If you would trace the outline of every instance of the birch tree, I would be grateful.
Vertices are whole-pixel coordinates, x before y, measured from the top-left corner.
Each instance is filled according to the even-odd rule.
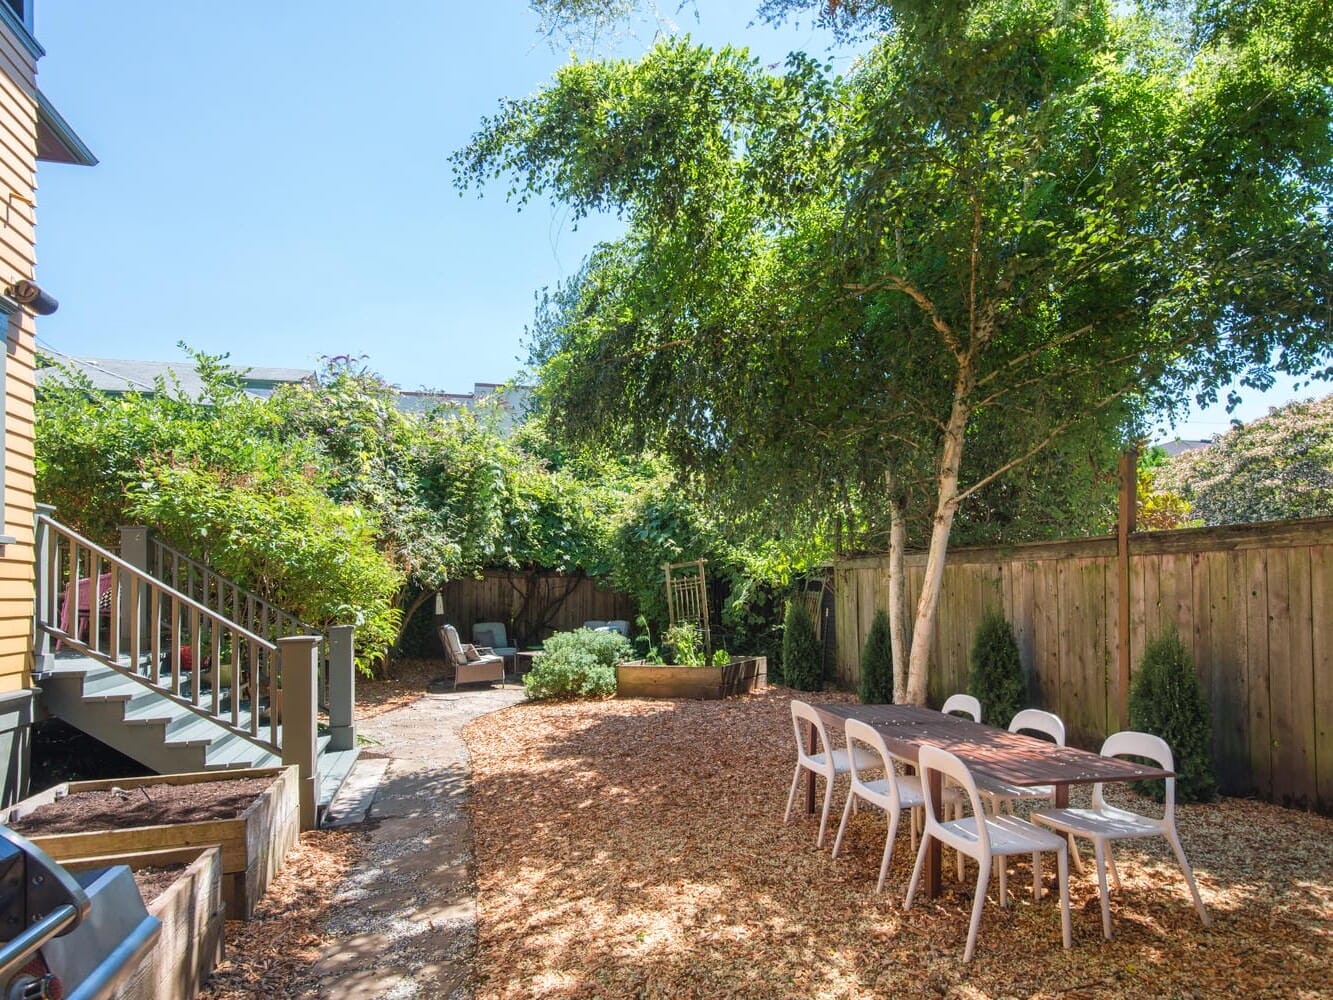
[[[1330,363],[1330,99],[1327,13],[1319,4],[1232,4],[1208,32],[1096,2],[889,3],[884,37],[846,80],[801,57],[775,75],[732,49],[714,53],[677,41],[660,44],[639,62],[574,63],[537,96],[507,103],[454,160],[463,186],[507,174],[519,199],[549,192],[578,213],[610,207],[627,219],[626,238],[594,254],[562,331],[540,351],[543,391],[559,427],[575,439],[657,447],[697,474],[718,497],[794,532],[831,510],[849,515],[878,489],[890,510],[895,593],[912,512],[923,507],[926,578],[916,609],[893,608],[900,699],[923,702],[943,571],[952,530],[963,505],[1077,434],[1133,433],[1138,413],[1169,406],[1201,379],[1207,395],[1239,373],[1261,386],[1272,370],[1314,371]]]

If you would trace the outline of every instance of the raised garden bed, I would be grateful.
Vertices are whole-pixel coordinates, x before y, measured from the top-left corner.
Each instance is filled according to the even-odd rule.
[[[61,862],[69,871],[125,864],[133,871],[149,914],[162,922],[158,943],[143,956],[138,967],[121,982],[111,996],[115,1000],[190,1000],[195,997],[222,956],[225,909],[222,900],[223,871],[222,852],[218,846],[180,848],[74,859]]]
[[[247,919],[299,836],[299,806],[297,768],[290,768],[248,769],[63,783],[0,812],[0,821],[26,836],[57,861],[109,858],[162,850],[218,845],[221,849],[221,894],[228,918]]]
[[[618,664],[616,668],[618,697],[655,698],[717,699],[763,690],[766,686],[766,657],[738,657],[721,667],[661,665],[632,662]]]

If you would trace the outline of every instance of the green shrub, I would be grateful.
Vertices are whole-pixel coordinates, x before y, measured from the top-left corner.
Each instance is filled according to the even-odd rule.
[[[864,704],[888,704],[893,702],[893,663],[889,616],[881,609],[876,612],[862,652],[858,690],[859,699]]]
[[[724,667],[729,663],[731,658],[729,653],[724,649],[718,649],[713,653],[712,665],[715,667]]]
[[[629,656],[632,648],[628,640],[616,633],[580,629],[572,632],[558,633],[544,642],[542,655],[536,659],[532,669],[524,677],[525,690],[529,699],[558,698],[600,698],[614,696],[616,689],[615,664]]]
[[[1176,775],[1176,793],[1178,801],[1210,801],[1215,795],[1216,785],[1211,762],[1211,724],[1209,708],[1191,658],[1175,628],[1171,629],[1149,641],[1132,684],[1129,706],[1131,728],[1160,736],[1171,747]],[[1136,783],[1136,789],[1159,800],[1164,797],[1164,784],[1158,781]]]
[[[822,657],[812,618],[804,600],[788,600],[784,620],[784,635],[782,653],[783,680],[787,686],[796,690],[815,691],[822,689],[823,683]]]
[[[1018,711],[1022,709],[1026,700],[1026,686],[1019,651],[1011,627],[999,611],[993,608],[987,611],[977,629],[971,653],[968,691],[982,703],[983,722],[1004,728]]]

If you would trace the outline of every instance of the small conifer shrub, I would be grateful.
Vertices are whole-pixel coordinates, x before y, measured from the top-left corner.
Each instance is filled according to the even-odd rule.
[[[1131,728],[1161,737],[1172,749],[1176,774],[1176,796],[1178,801],[1209,801],[1215,797],[1216,785],[1211,759],[1211,721],[1209,708],[1191,657],[1174,626],[1148,642],[1131,687],[1129,714]],[[1165,796],[1162,781],[1136,783],[1137,790],[1160,800]]]
[[[984,723],[1005,728],[1017,712],[1023,708],[1026,700],[1026,685],[1019,652],[1011,626],[997,609],[992,608],[986,612],[976,631],[971,652],[968,691],[981,702]]]
[[[823,685],[822,654],[815,632],[814,622],[803,600],[788,600],[784,617],[784,631],[782,653],[783,681],[789,688],[805,691],[819,691]]]
[[[893,664],[889,617],[881,608],[876,612],[862,652],[858,690],[859,700],[864,704],[888,704],[893,702]]]

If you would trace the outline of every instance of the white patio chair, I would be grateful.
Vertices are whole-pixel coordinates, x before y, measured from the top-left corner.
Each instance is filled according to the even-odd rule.
[[[974,722],[980,723],[982,712],[979,700],[973,696],[961,693],[957,693],[950,696],[944,703],[941,709],[942,713],[947,714],[959,712],[970,716]]]
[[[1133,812],[1107,803],[1103,794],[1103,783],[1093,784],[1091,809],[1073,808],[1036,811],[1032,816],[1034,821],[1072,836],[1093,840],[1098,877],[1104,936],[1110,941],[1112,933],[1106,870],[1110,866],[1116,889],[1121,887],[1111,850],[1112,841],[1161,836],[1170,844],[1179,863],[1204,926],[1211,926],[1210,918],[1205,908],[1179,838],[1175,823],[1175,778],[1165,778],[1165,813],[1160,819]],[[1174,770],[1173,754],[1167,743],[1155,735],[1123,730],[1108,737],[1100,750],[1103,756],[1131,756],[1155,760],[1163,770]]]
[[[1008,810],[1012,815],[1014,802],[1020,800],[1054,800],[1055,789],[1052,785],[1020,786],[982,776],[977,779],[978,790],[993,814],[999,814],[1003,806],[1008,806]],[[1024,709],[1017,713],[1011,721],[1008,728],[1011,733],[1034,732],[1049,736],[1055,745],[1061,747],[1066,746],[1066,731],[1062,720],[1053,713],[1035,709]]]
[[[874,771],[883,771],[883,778],[866,780],[858,763],[860,759],[855,753],[850,758],[851,785],[832,853],[833,857],[838,857],[854,804],[858,798],[884,809],[888,820],[888,830],[876,890],[878,894],[883,888],[902,811],[908,809],[912,849],[916,847],[916,824],[911,813],[925,805],[919,778],[913,775],[898,775],[894,765],[895,759],[887,748],[882,737],[874,728],[859,720],[847,719],[845,725],[847,749],[866,748],[875,758]]]
[[[1056,853],[1062,922],[1062,941],[1065,948],[1071,947],[1072,937],[1068,883],[1067,843],[1063,837],[1023,820],[1012,817],[989,817],[983,812],[976,784],[968,768],[958,757],[940,748],[927,745],[920,748],[919,766],[925,801],[925,826],[904,908],[909,911],[923,871],[929,842],[932,838],[978,860],[978,875],[964,961],[970,961],[973,955],[992,865],[995,860],[1018,854],[1032,854],[1034,901],[1041,898],[1041,854],[1048,851]],[[931,772],[937,772],[957,785],[971,805],[974,814],[945,822],[935,819],[929,779]],[[1002,908],[1007,902],[1002,894],[1000,901]]]
[[[817,845],[821,848],[825,837],[836,775],[850,772],[853,758],[860,769],[873,769],[879,762],[877,757],[859,748],[832,748],[826,727],[820,717],[808,703],[793,699],[791,703],[791,712],[797,752],[797,760],[783,823],[788,822],[797,793],[802,770],[807,770],[825,779],[825,793]],[[802,723],[814,724],[818,746],[806,752]]]

